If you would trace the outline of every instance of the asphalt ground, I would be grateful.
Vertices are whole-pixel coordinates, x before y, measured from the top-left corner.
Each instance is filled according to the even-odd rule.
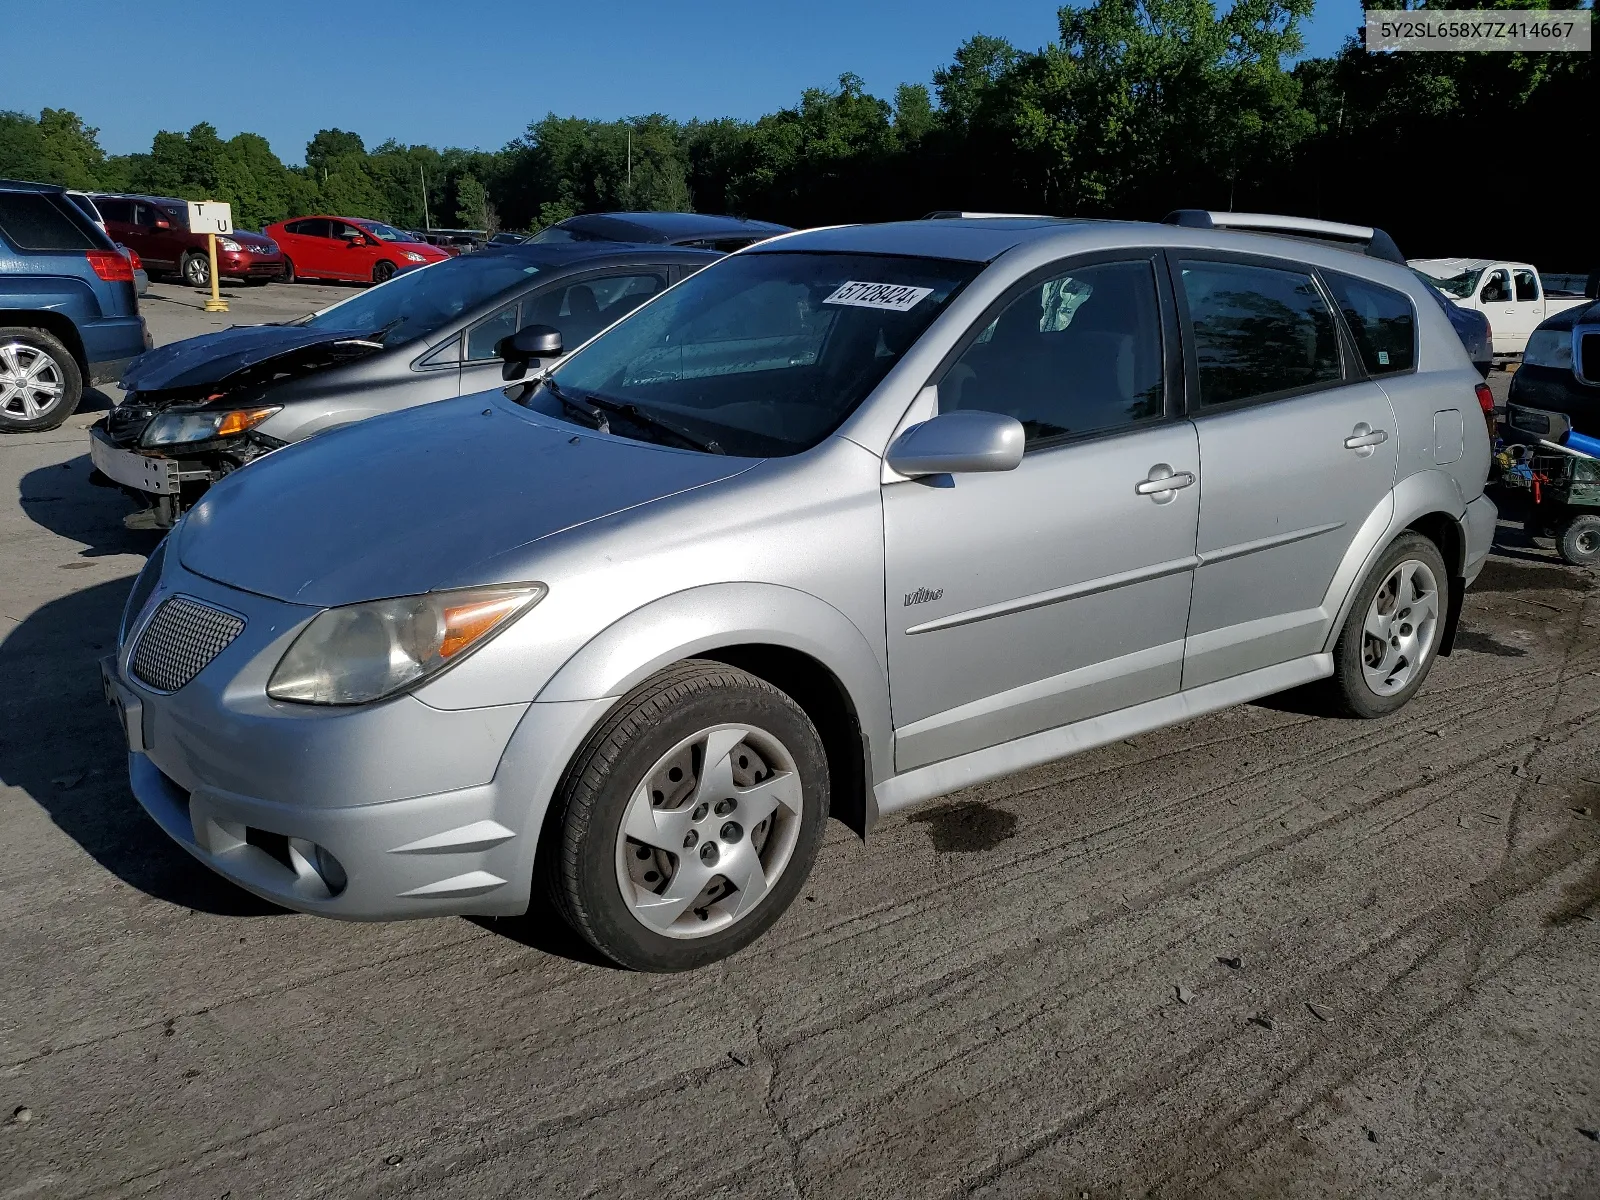
[[[99,695],[95,660],[110,649],[122,600],[155,535],[124,529],[125,498],[90,485],[84,429],[113,396],[99,395],[62,429],[0,442],[0,1196],[330,1197],[1027,1197],[1594,1196],[1600,1193],[1600,763],[1600,588],[1510,525],[1467,603],[1460,640],[1407,710],[1378,723],[1322,719],[1292,696],[1224,712],[979,787],[884,824],[866,846],[834,827],[803,899],[763,941],[721,966],[681,977],[639,976],[593,964],[548,920],[346,925],[274,910],[212,875],[169,842],[129,796],[120,736]],[[159,342],[234,320],[281,319],[348,293],[342,288],[237,288],[231,316],[208,317],[190,290],[156,284],[144,306]]]

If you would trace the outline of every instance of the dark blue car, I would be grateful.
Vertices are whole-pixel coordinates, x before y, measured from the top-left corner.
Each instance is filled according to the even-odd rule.
[[[44,430],[58,426],[77,409],[84,386],[116,380],[127,363],[151,345],[143,319],[139,314],[131,260],[56,186],[0,179],[0,432]]]

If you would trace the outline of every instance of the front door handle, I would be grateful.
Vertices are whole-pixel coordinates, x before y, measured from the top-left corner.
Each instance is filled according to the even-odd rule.
[[[1166,503],[1172,500],[1176,491],[1193,485],[1196,481],[1195,475],[1189,472],[1175,472],[1169,464],[1159,462],[1151,468],[1146,479],[1137,483],[1135,487],[1136,494],[1151,497],[1158,503]]]
[[[1351,435],[1344,440],[1344,448],[1358,451],[1365,450],[1367,454],[1372,454],[1373,448],[1387,441],[1388,433],[1382,429],[1374,430],[1367,423],[1363,422],[1356,425]]]

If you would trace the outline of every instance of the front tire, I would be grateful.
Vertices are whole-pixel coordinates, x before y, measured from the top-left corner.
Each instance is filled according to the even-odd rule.
[[[184,257],[180,265],[181,274],[186,284],[193,287],[200,288],[210,287],[210,267],[208,257],[195,252],[189,252]]]
[[[1565,521],[1556,531],[1556,546],[1561,559],[1570,565],[1589,567],[1600,563],[1600,515],[1593,513],[1581,513]]]
[[[47,331],[28,327],[0,327],[0,432],[44,431],[58,427],[77,409],[83,390],[83,376],[76,361],[63,343]]]
[[[1449,590],[1447,569],[1436,544],[1419,534],[1408,532],[1400,535],[1363,579],[1334,649],[1335,675],[1327,682],[1333,703],[1342,715],[1374,719],[1397,711],[1416,693],[1432,666],[1448,619]]]
[[[394,264],[386,260],[381,260],[374,265],[372,273],[372,281],[375,285],[386,282],[395,275],[396,268]]]
[[[829,780],[824,747],[810,719],[789,696],[755,676],[717,662],[690,659],[649,679],[620,701],[573,760],[553,802],[540,862],[546,888],[570,926],[599,952],[623,967],[654,972],[686,971],[725,958],[752,942],[776,922],[804,886],[818,850],[828,814]]]
[[[287,284],[291,284],[296,282],[296,274],[294,265],[291,259],[285,256],[284,261],[284,271],[281,277],[281,281]]]

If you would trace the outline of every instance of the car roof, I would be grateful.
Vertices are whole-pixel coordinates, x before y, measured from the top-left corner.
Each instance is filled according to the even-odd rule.
[[[38,182],[0,178],[0,188],[7,190],[42,192],[63,192],[65,189],[58,185]]]
[[[708,263],[724,257],[720,252],[652,243],[592,242],[566,242],[546,244],[487,245],[470,257],[477,260],[500,256],[517,258],[539,266],[542,270],[551,271],[617,260],[624,261],[643,259],[658,261],[663,258],[688,262]]]
[[[639,241],[668,241],[686,238],[705,238],[747,235],[764,237],[789,232],[790,227],[762,221],[712,214],[673,212],[608,212],[584,214],[568,218],[558,223],[561,227],[609,234],[642,231],[654,236]]]
[[[188,202],[180,198],[141,193],[110,191],[90,191],[89,196],[96,198],[104,198],[136,200],[162,204],[169,204],[186,207]]]
[[[951,259],[986,263],[1021,244],[1051,236],[1074,226],[1110,224],[1066,218],[1035,217],[969,218],[938,218],[865,225],[836,226],[795,232],[751,247],[743,253],[793,251],[851,252]]]
[[[1508,260],[1496,260],[1477,258],[1452,258],[1422,259],[1408,259],[1409,265],[1437,278],[1443,278],[1471,270],[1479,270],[1496,265],[1519,266],[1524,264],[1513,263]]]

